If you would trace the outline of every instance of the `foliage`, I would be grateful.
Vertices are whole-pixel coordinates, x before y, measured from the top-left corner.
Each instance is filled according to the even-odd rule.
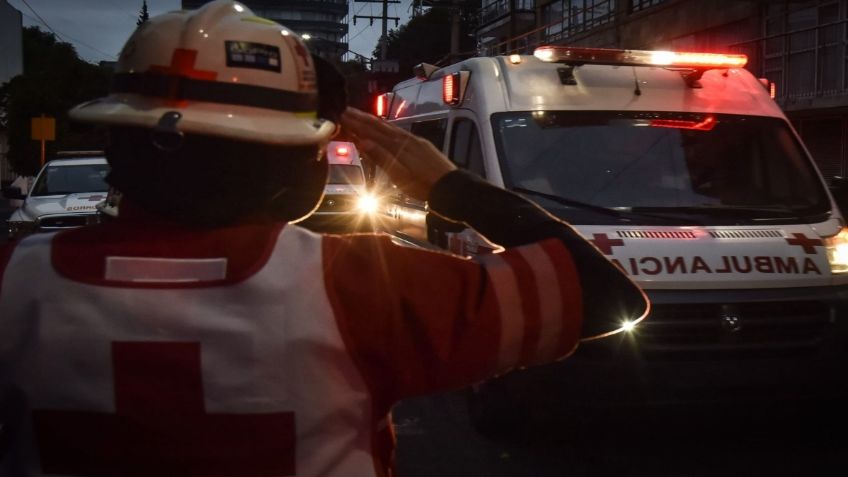
[[[389,59],[399,60],[400,76],[404,78],[411,76],[413,67],[419,63],[446,64],[460,58],[450,58],[451,34],[451,13],[449,8],[430,8],[427,12],[414,18],[399,28],[388,32],[388,46],[387,55]],[[467,1],[460,3],[460,38],[459,49],[462,57],[473,56],[476,46],[473,34],[476,27],[476,8],[479,8],[479,2]],[[372,54],[379,59],[380,49],[379,43]]]
[[[146,2],[146,0],[143,0],[143,4],[141,8],[139,13],[139,17],[137,21],[137,26],[139,26],[149,20],[149,15],[148,6]]]
[[[9,158],[16,171],[23,174],[34,174],[40,165],[40,142],[31,140],[30,119],[42,115],[56,117],[56,141],[47,142],[48,158],[60,150],[103,149],[105,142],[105,136],[102,130],[87,126],[73,125],[68,121],[67,110],[75,105],[108,94],[111,70],[80,60],[72,44],[58,41],[53,34],[44,32],[35,27],[27,27],[23,31],[24,72],[0,86],[0,127],[6,129],[9,137]]]
[[[369,73],[364,65],[358,61],[346,61],[335,65],[344,78],[345,76],[348,105],[362,109],[369,109],[371,95],[368,90]]]

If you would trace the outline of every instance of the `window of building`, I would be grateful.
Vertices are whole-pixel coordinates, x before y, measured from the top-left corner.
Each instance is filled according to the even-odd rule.
[[[845,21],[846,1],[823,0],[816,2],[773,2],[766,7],[763,28],[765,39],[762,43],[763,65],[763,76],[776,83],[779,96],[785,98],[799,98],[823,96],[838,94],[848,88],[848,75],[846,71],[846,43],[848,39]]]
[[[616,0],[557,0],[543,7],[542,13],[545,24],[545,41],[555,41],[612,21],[616,3]]]
[[[665,2],[667,0],[631,0],[630,8],[630,12],[637,12],[660,4]]]

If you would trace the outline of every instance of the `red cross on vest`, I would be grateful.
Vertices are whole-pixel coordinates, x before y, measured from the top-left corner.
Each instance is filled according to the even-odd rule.
[[[807,238],[804,233],[793,233],[793,238],[787,238],[786,241],[791,245],[797,246],[801,246],[806,254],[818,254],[814,246],[824,246],[822,239],[811,238]]]
[[[116,414],[85,411],[39,410],[33,412],[36,437],[43,472],[52,474],[93,475],[102,477],[167,475],[172,476],[239,476],[262,477],[295,475],[295,446],[294,415],[289,413],[243,414],[206,414],[205,409],[200,362],[200,345],[196,343],[117,342],[112,344],[112,352]]]
[[[589,240],[605,255],[613,255],[613,247],[624,246],[623,240],[619,239],[612,239],[608,238],[606,234],[593,234],[593,238]]]
[[[198,51],[178,48],[173,52],[170,66],[154,65],[150,66],[149,71],[155,73],[179,76],[201,80],[214,81],[217,77],[217,72],[213,71],[195,70],[195,64]]]

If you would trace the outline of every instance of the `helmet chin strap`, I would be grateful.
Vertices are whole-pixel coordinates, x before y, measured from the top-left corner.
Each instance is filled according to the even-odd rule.
[[[151,133],[151,141],[154,146],[159,149],[166,152],[175,152],[182,146],[184,139],[184,133],[177,128],[178,123],[182,117],[182,114],[176,111],[168,111],[161,116],[156,126]]]

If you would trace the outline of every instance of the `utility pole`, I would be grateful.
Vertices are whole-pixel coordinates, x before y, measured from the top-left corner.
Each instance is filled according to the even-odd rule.
[[[382,3],[382,16],[362,15],[354,15],[353,21],[355,26],[357,19],[368,19],[371,25],[373,25],[374,20],[382,20],[382,34],[380,40],[381,49],[380,54],[380,60],[387,60],[387,44],[388,40],[387,35],[387,25],[389,20],[393,20],[395,23],[395,27],[397,27],[399,22],[399,17],[388,17],[388,6],[390,3],[395,4],[401,3],[400,0],[353,0],[357,3]]]

